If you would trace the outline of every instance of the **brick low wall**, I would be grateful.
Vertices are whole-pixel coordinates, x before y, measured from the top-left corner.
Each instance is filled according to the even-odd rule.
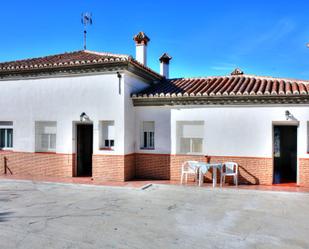
[[[136,154],[135,159],[135,177],[141,179],[146,179],[165,180],[169,180],[170,178],[170,155],[166,154]]]
[[[304,159],[300,159],[299,164],[299,175],[300,185],[303,186],[309,187],[309,158],[302,158]]]
[[[42,153],[34,153],[16,152],[0,151],[0,174],[4,174],[4,160],[6,157],[7,170],[7,174],[21,175],[42,176],[67,177],[72,177],[72,168],[74,157],[70,154],[64,154]]]
[[[127,155],[93,155],[93,178],[99,179],[103,181],[126,181],[134,179],[173,180],[180,181],[181,166],[183,162],[190,160],[205,161],[205,156],[199,156],[178,155],[160,154],[141,154],[140,153]],[[75,156],[70,154],[32,153],[0,151],[0,174],[4,174],[4,157],[8,167],[7,174],[21,175],[42,176],[67,177],[72,177],[72,171],[74,164]],[[239,163],[239,182],[243,184],[272,184],[273,178],[273,167],[272,158],[246,157],[233,157],[211,156],[211,162],[222,162],[231,161]],[[300,185],[305,186],[309,186],[309,159],[300,159],[299,164],[299,173]],[[205,177],[205,181],[211,181],[211,175],[209,172]]]
[[[106,155],[93,155],[92,168],[92,174],[94,178],[99,178],[100,180],[107,181],[112,181],[110,180],[119,181],[123,181],[124,179],[124,156]]]
[[[0,174],[4,174],[5,172],[4,166],[6,158],[7,174],[19,175],[40,176],[67,177],[72,177],[75,161],[75,155],[73,154],[40,153],[28,153],[20,152],[0,151]],[[135,178],[135,154],[122,156],[120,155],[93,155],[93,178],[99,178],[100,180],[113,181],[123,181],[130,180]]]
[[[135,154],[130,154],[128,155],[93,155],[93,163],[92,168],[93,178],[99,179],[103,181],[126,181],[131,180],[135,178]]]
[[[136,175],[136,156],[135,154],[131,154],[129,155],[125,155],[124,158],[124,180],[126,181],[130,180],[135,179]]]
[[[229,157],[215,156],[211,156],[211,162],[221,162],[221,163],[230,161],[238,163],[239,167],[239,183],[244,184],[272,184],[273,179],[272,177],[273,173],[272,158],[245,157]],[[174,155],[171,155],[171,180],[180,180],[181,165],[186,161],[191,160],[201,161],[205,161],[205,158],[202,156],[200,156]],[[211,180],[211,174],[206,175],[206,180]],[[218,173],[218,180],[220,175]],[[227,179],[230,181],[233,179]]]

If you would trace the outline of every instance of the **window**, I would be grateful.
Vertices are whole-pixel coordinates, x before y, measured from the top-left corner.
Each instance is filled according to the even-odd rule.
[[[56,152],[56,137],[57,123],[55,122],[49,121],[45,121],[41,122],[41,121],[35,123],[36,149],[37,152]]]
[[[177,151],[178,153],[189,154],[199,154],[203,153],[204,130],[204,122],[202,121],[178,121],[176,127],[177,125]]]
[[[0,149],[9,149],[13,148],[13,122],[9,121],[0,121]]]
[[[100,145],[100,149],[114,149],[115,143],[115,128],[114,121],[100,121],[99,127],[100,131],[100,139],[99,141]]]
[[[142,121],[141,140],[141,149],[154,149],[154,140],[155,122],[151,121],[144,121],[143,123]]]

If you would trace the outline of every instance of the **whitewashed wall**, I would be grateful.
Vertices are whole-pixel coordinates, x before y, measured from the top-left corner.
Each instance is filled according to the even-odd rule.
[[[307,151],[307,142],[308,138],[307,129],[307,121],[309,121],[309,106],[259,107],[255,106],[251,107],[228,107],[186,107],[180,108],[158,107],[136,107],[136,121],[139,123],[143,121],[155,121],[155,151],[147,151],[147,153],[169,153],[176,154],[176,121],[205,121],[205,127],[204,135],[205,143],[203,154],[207,154],[221,156],[244,156],[267,157],[272,157],[272,121],[285,121],[285,111],[289,110],[300,123],[298,129],[298,156],[302,158],[309,158]],[[139,145],[140,128],[136,126],[136,140]],[[146,152],[140,150],[136,145],[136,150],[140,152]]]
[[[125,84],[124,88],[124,92],[125,118],[125,135],[124,139],[125,141],[124,146],[124,150],[125,154],[130,154],[135,152],[136,142],[136,138],[135,134],[136,130],[136,125],[138,125],[138,122],[136,122],[135,113],[135,107],[133,106],[133,102],[131,98],[131,94],[134,93],[138,92],[150,86],[142,79],[132,74],[127,73],[124,77]]]
[[[121,94],[119,94],[119,81],[116,72],[109,74],[22,80],[0,81],[0,121],[13,121],[14,127],[14,151],[35,152],[35,121],[57,121],[57,153],[74,153],[74,122],[78,122],[81,113],[85,111],[93,122],[94,128],[94,154],[127,154],[136,152],[176,154],[176,121],[195,120],[205,121],[205,139],[204,154],[219,155],[272,157],[272,121],[285,121],[285,111],[289,110],[300,123],[298,130],[298,156],[302,158],[309,158],[307,151],[307,122],[309,118],[309,106],[259,107],[255,106],[249,107],[185,107],[181,108],[159,107],[134,107],[130,97],[131,93],[147,87],[146,82],[134,75],[128,73],[122,74],[121,85]],[[115,151],[99,151],[99,120],[115,120]],[[155,150],[140,150],[141,123],[144,121],[155,121]]]
[[[74,149],[73,121],[79,121],[80,113],[85,112],[93,122],[94,128],[94,153],[101,153],[124,154],[124,94],[120,95],[118,80],[116,73],[111,74],[86,76],[63,77],[42,79],[36,79],[9,81],[0,81],[0,90],[1,94],[0,103],[0,121],[13,121],[14,129],[14,151],[34,152],[35,148],[35,136],[34,125],[35,121],[57,121],[57,153],[72,153]],[[115,151],[111,152],[107,151],[99,151],[98,130],[99,120],[115,120],[116,136]],[[124,87],[123,78],[122,79],[122,88]]]
[[[135,107],[136,111],[136,128],[135,126],[136,131],[135,136],[136,144],[135,148],[136,152],[143,153],[154,153],[171,154],[171,142],[172,137],[171,132],[171,115],[172,111],[170,108],[160,107]],[[141,150],[141,141],[140,136],[141,138],[142,122],[145,121],[155,121],[155,150]]]

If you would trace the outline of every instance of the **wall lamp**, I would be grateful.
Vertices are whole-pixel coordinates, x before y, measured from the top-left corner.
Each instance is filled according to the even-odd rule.
[[[88,115],[84,112],[82,112],[80,116],[80,121],[83,122],[90,121],[90,119]]]
[[[286,120],[293,119],[293,115],[289,112],[291,111],[286,110],[285,112]]]

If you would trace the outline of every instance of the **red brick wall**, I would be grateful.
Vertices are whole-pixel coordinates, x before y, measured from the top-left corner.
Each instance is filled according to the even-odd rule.
[[[309,158],[301,158],[299,162],[299,174],[300,185],[303,186],[309,187]]]
[[[130,180],[135,178],[135,154],[130,154],[128,155],[93,155],[93,164],[92,168],[93,178],[95,178],[104,181],[125,181]]]
[[[135,174],[136,178],[143,179],[169,180],[170,178],[170,155],[166,154],[136,154],[135,159],[136,159],[135,168]]]
[[[93,155],[93,161],[92,170],[93,178],[95,178],[104,181],[124,181],[124,156],[120,155]]]
[[[34,153],[18,152],[14,152],[0,151],[0,174],[4,174],[4,158],[7,158],[7,164],[8,168],[7,173],[10,174],[10,171],[15,175],[45,176],[66,177],[71,177],[72,175],[73,156],[70,154],[64,154],[42,153]]]
[[[136,170],[135,165],[136,156],[135,154],[131,154],[129,155],[125,155],[124,158],[124,179],[125,181],[134,179],[135,177]]]
[[[238,163],[239,167],[239,183],[248,184],[272,184],[273,179],[272,178],[273,173],[272,158],[245,157],[229,157],[215,156],[211,156],[211,162],[221,162],[221,163],[230,161]],[[190,160],[205,161],[205,158],[202,156],[200,156],[174,155],[171,155],[171,180],[179,180],[180,178],[181,166],[183,162]],[[205,176],[209,181],[211,175],[209,174]],[[218,177],[219,180],[219,174]]]
[[[93,177],[104,181],[124,181],[136,178],[143,179],[169,179],[179,181],[181,168],[182,163],[189,160],[205,161],[204,156],[173,155],[163,154],[132,154],[128,155],[93,155]],[[0,174],[4,174],[4,158],[7,158],[8,174],[10,169],[14,175],[50,176],[59,177],[72,177],[72,171],[75,159],[74,155],[68,154],[34,153],[0,151]],[[233,161],[239,164],[240,183],[251,184],[272,184],[273,172],[272,158],[244,157],[233,157],[211,156],[211,162],[220,162]],[[309,186],[309,159],[300,159],[299,166],[299,173],[300,185],[305,186]],[[212,175],[208,174],[205,179],[210,181]]]

